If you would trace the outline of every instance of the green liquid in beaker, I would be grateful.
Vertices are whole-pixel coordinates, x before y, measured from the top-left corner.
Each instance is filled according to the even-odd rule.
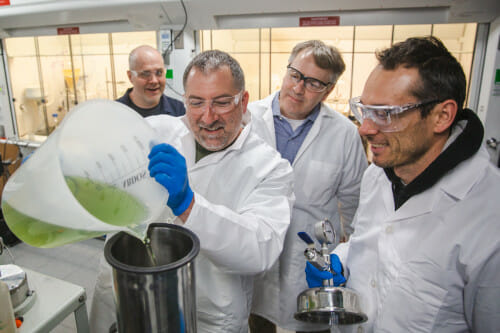
[[[19,239],[32,246],[43,248],[50,248],[81,240],[88,239],[94,237],[101,236],[103,232],[92,232],[67,228],[47,223],[23,214],[13,208],[7,203],[4,201],[2,204],[2,208],[6,222],[10,229]]]
[[[146,236],[134,230],[147,216],[147,208],[131,195],[126,192],[109,185],[78,177],[65,177],[68,186],[79,203],[91,214],[103,222],[117,226],[127,226],[136,237],[142,239]],[[16,210],[5,201],[2,201],[2,208],[5,219],[12,232],[19,238],[29,245],[42,248],[49,248],[102,235],[103,231],[93,231],[68,228],[52,224],[48,221],[43,221],[26,215]]]
[[[87,211],[98,219],[108,224],[119,226],[126,226],[133,227],[143,221],[147,216],[147,211],[146,207],[130,194],[113,186],[79,177],[65,177],[66,183],[76,199]]]

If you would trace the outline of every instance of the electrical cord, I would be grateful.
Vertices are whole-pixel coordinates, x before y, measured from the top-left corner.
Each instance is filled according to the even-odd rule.
[[[181,29],[167,47],[163,53],[164,60],[173,50],[173,45],[182,34],[184,31],[187,24],[188,18],[188,16],[186,8],[184,3],[183,0],[180,0],[185,16],[184,22],[182,27]],[[164,12],[167,17],[168,15],[163,6],[162,4],[161,7]]]
[[[4,243],[3,239],[0,235],[0,255],[2,254],[4,249],[7,250],[8,253],[12,261],[12,264],[15,264],[15,259],[10,250]]]
[[[184,22],[182,27],[181,29],[170,43],[165,50],[162,55],[164,60],[168,57],[173,50],[173,47],[178,38],[181,36],[184,31],[187,24],[188,18],[188,16],[186,8],[184,3],[183,0],[180,0],[181,5],[182,5],[185,16]],[[166,86],[173,92],[179,96],[183,97],[183,94],[174,89],[168,82],[166,82]],[[163,6],[161,3],[161,7],[165,14],[165,15],[169,16],[168,15]]]
[[[182,98],[183,94],[174,89],[167,81],[166,85],[169,89],[179,96],[181,96]]]

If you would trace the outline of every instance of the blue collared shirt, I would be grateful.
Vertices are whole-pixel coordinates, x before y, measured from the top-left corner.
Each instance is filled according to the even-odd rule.
[[[319,114],[321,103],[318,103],[302,124],[294,131],[289,123],[284,116],[281,115],[279,101],[279,93],[277,93],[272,102],[272,108],[276,139],[276,146],[282,157],[288,160],[292,165],[299,149]]]

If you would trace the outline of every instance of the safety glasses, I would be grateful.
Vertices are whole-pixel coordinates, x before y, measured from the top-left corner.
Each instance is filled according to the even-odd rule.
[[[402,106],[394,105],[365,105],[360,102],[360,97],[354,97],[349,102],[351,110],[358,121],[362,124],[365,119],[369,119],[375,123],[381,132],[395,132],[402,131],[406,125],[400,119],[401,114],[407,111],[416,109],[439,102],[438,100],[433,100],[420,103],[408,104]]]
[[[202,114],[207,106],[216,114],[223,114],[231,111],[237,106],[241,99],[242,91],[239,92],[239,93],[233,96],[228,96],[218,97],[214,99],[209,100],[191,97],[183,99],[187,109],[191,112],[195,114]]]
[[[331,81],[326,83],[318,79],[311,77],[307,77],[302,73],[296,69],[289,65],[287,67],[287,75],[293,82],[297,84],[303,80],[305,88],[313,92],[321,92],[327,89],[331,85]]]
[[[138,77],[144,80],[151,80],[153,77],[153,75],[157,77],[159,79],[165,76],[165,70],[163,69],[156,69],[158,70],[151,71],[147,70],[143,71],[139,71],[131,70],[129,71],[131,72]]]

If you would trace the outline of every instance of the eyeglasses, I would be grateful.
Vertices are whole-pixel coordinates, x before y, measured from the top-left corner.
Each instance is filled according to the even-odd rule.
[[[151,80],[154,74],[157,78],[161,78],[164,77],[165,71],[164,69],[157,69],[153,71],[146,70],[144,71],[140,71],[130,70],[130,72],[142,79],[147,80]]]
[[[289,65],[287,67],[287,73],[290,78],[293,82],[297,84],[303,80],[305,88],[313,92],[321,92],[325,90],[332,82],[325,83],[317,79],[312,77],[308,77],[304,76],[301,72]]]
[[[218,97],[214,99],[208,100],[192,97],[184,98],[184,102],[186,106],[192,113],[197,114],[202,114],[207,106],[214,112],[218,114],[223,114],[231,111],[237,106],[241,99],[242,91],[239,92],[239,93],[233,96],[228,96]]]
[[[360,97],[356,97],[349,100],[350,108],[358,121],[362,124],[364,119],[370,119],[376,124],[381,132],[396,132],[404,129],[404,125],[399,121],[399,115],[404,112],[409,110],[421,108],[421,107],[439,102],[439,100],[433,100],[420,103],[408,104],[402,106],[392,105],[365,105],[360,102]]]

